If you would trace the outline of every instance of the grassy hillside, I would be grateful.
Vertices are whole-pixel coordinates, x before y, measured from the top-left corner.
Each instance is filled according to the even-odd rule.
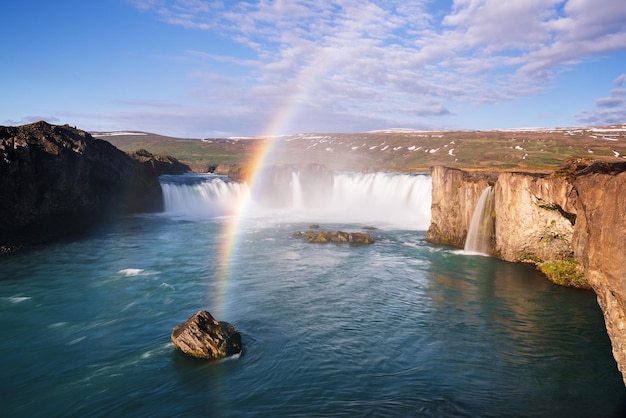
[[[592,128],[535,129],[491,131],[408,131],[396,130],[361,133],[319,134],[300,134],[271,139],[259,138],[227,139],[184,139],[167,137],[155,134],[132,132],[104,133],[93,133],[94,136],[108,141],[124,151],[144,148],[153,153],[172,155],[180,160],[192,163],[197,170],[204,171],[208,165],[227,164],[245,164],[263,147],[267,147],[273,141],[271,157],[275,163],[322,163],[334,168],[366,170],[424,170],[434,164],[468,168],[476,167],[540,169],[558,167],[564,159],[573,156],[589,156],[599,160],[624,161],[626,154],[626,124],[610,127]]]

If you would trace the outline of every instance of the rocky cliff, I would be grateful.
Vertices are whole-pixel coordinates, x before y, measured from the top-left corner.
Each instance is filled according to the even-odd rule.
[[[562,177],[555,177],[545,174],[501,173],[495,185],[495,196],[496,214],[494,255],[508,261],[535,261],[540,263],[551,260],[564,260],[573,257],[571,242],[576,217],[575,198],[572,184]]]
[[[463,247],[472,215],[481,194],[486,187],[493,186],[498,176],[483,172],[472,172],[441,166],[436,166],[431,169],[433,186],[432,193],[431,224],[427,234],[427,239],[432,242],[450,245],[459,247]]]
[[[68,126],[56,126],[41,122],[17,127],[0,127],[0,246],[1,252],[30,243],[46,242],[59,236],[79,231],[92,224],[116,213],[161,210],[162,198],[158,176],[162,167],[157,164],[154,157],[142,151],[136,160],[103,140],[95,139],[85,132]],[[173,167],[173,162],[159,158],[159,163]]]
[[[572,182],[577,195],[577,220],[573,236],[573,247],[576,258],[582,265],[587,279],[597,295],[598,302],[603,312],[606,325],[612,344],[613,353],[626,384],[626,170],[626,163],[619,164],[596,164],[581,171]]]
[[[561,170],[551,173],[502,172],[498,173],[470,172],[438,166],[432,168],[433,189],[432,222],[427,235],[428,241],[462,247],[466,237],[473,210],[484,188],[491,185],[494,189],[494,205],[495,231],[491,241],[491,254],[505,261],[534,263],[555,282],[577,287],[591,287],[596,293],[605,318],[608,333],[611,339],[615,358],[626,382],[626,260],[624,256],[626,245],[626,163],[606,164],[602,163],[590,164],[584,161],[575,161]]]

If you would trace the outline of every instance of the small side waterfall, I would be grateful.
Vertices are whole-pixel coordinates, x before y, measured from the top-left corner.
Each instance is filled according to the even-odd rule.
[[[490,255],[491,242],[494,232],[494,221],[493,217],[494,203],[494,194],[493,187],[489,186],[482,193],[475,209],[473,213],[466,239],[464,250],[469,253],[477,253],[486,255]]]

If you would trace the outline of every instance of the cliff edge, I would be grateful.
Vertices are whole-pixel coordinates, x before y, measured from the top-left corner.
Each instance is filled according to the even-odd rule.
[[[551,173],[521,172],[472,172],[440,166],[431,168],[433,188],[432,219],[426,238],[431,242],[463,247],[474,208],[485,187],[494,187],[494,233],[490,243],[490,254],[505,261],[534,263],[555,283],[594,290],[603,313],[614,355],[626,384],[626,260],[624,256],[626,245],[626,163],[595,163],[582,159],[574,159],[567,162],[562,169]]]
[[[577,195],[577,220],[573,235],[573,249],[577,260],[581,263],[586,277],[595,292],[605,320],[607,331],[611,340],[613,353],[626,384],[626,209],[626,162],[617,164],[596,164],[580,171],[573,180],[573,185]]]
[[[162,206],[162,195],[158,178],[160,166],[153,164],[154,157],[140,151],[141,160],[132,158],[106,141],[94,139],[90,134],[67,125],[57,126],[42,122],[14,127],[0,126],[0,254],[25,245],[47,242],[64,235],[75,233],[108,217],[120,213],[158,211]],[[172,166],[172,161],[159,159],[159,163]]]

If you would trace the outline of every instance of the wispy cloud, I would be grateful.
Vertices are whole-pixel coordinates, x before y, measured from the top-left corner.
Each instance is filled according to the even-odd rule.
[[[62,121],[58,117],[54,116],[29,115],[17,120],[5,120],[4,123],[8,126],[15,126],[19,125],[28,124],[40,121],[45,121],[49,123],[58,123]]]
[[[591,125],[601,125],[622,123],[626,122],[626,74],[621,74],[614,82],[616,87],[611,90],[608,97],[596,99],[595,105],[592,109],[584,110],[576,116],[580,122]]]
[[[397,120],[417,116],[449,115],[455,103],[492,103],[535,94],[550,86],[556,76],[570,66],[605,53],[626,49],[626,3],[612,0],[529,0],[514,2],[498,0],[454,0],[450,9],[442,10],[429,0],[412,1],[310,0],[275,0],[243,1],[230,4],[220,1],[182,0],[130,0],[138,9],[152,14],[164,22],[189,28],[207,30],[236,42],[254,53],[255,58],[250,60],[211,51],[186,51],[191,55],[247,67],[247,78],[228,80],[230,87],[246,94],[247,105],[262,115],[268,108],[281,106],[281,97],[298,92],[317,102],[331,105],[335,114],[351,113],[380,120],[380,107],[388,110],[384,113],[398,115]],[[208,73],[204,78],[208,87],[218,87],[224,80]],[[372,99],[379,105],[375,108],[367,105]]]

